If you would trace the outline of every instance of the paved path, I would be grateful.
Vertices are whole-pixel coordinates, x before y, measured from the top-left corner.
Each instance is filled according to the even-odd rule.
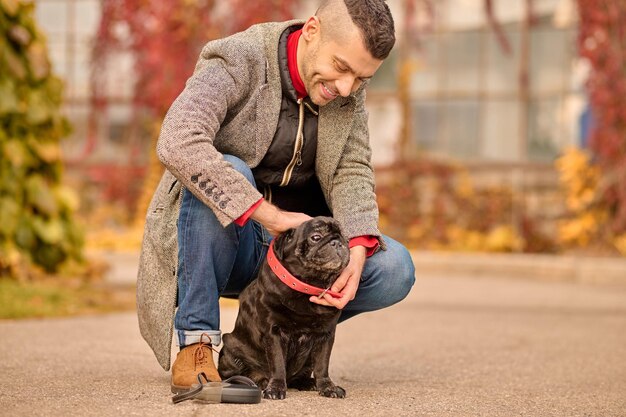
[[[139,335],[135,315],[130,313],[64,319],[0,321],[0,415],[6,416],[223,416],[626,416],[626,287],[619,285],[592,285],[576,283],[459,276],[438,277],[420,276],[409,298],[393,308],[355,318],[339,327],[331,364],[331,377],[348,391],[345,400],[320,398],[316,393],[289,391],[285,401],[264,401],[258,405],[211,405],[188,402],[174,405],[170,402],[169,375],[162,370]],[[232,328],[236,311],[227,307],[223,319],[225,331]]]

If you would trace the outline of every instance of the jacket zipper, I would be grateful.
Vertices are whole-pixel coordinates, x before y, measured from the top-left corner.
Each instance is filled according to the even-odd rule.
[[[295,142],[294,146],[294,150],[292,158],[285,170],[280,186],[285,186],[289,183],[294,169],[296,165],[300,166],[302,163],[301,153],[304,141],[303,136],[304,112],[304,104],[303,99],[298,99],[299,109],[299,117],[298,128]]]
[[[308,103],[304,102],[305,105],[309,110],[310,111],[316,116],[319,116],[319,113],[312,108]]]

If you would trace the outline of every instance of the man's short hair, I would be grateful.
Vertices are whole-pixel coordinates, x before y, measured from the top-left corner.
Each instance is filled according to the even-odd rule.
[[[362,35],[366,48],[375,59],[384,60],[389,54],[395,43],[395,31],[393,18],[390,9],[384,0],[334,0],[336,1],[342,1],[345,5],[354,25],[359,29]],[[318,11],[318,14],[326,7],[333,3],[333,0],[325,0]]]

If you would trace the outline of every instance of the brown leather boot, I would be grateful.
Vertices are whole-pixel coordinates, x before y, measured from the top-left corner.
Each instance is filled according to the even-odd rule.
[[[221,381],[219,374],[213,361],[211,344],[202,340],[206,337],[210,343],[210,337],[206,334],[202,334],[199,342],[185,347],[178,353],[175,361],[172,367],[172,374],[171,391],[176,394],[184,392],[190,389],[192,385],[198,383],[197,375],[201,372],[205,373],[209,381]]]

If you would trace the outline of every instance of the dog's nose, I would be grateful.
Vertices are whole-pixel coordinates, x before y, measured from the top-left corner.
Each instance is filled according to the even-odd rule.
[[[339,248],[343,246],[342,242],[336,239],[330,242],[330,245],[335,248]]]

